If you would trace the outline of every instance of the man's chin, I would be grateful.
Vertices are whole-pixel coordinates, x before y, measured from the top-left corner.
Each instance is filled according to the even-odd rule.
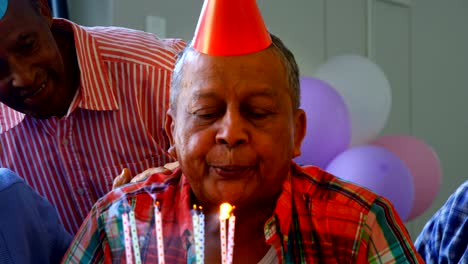
[[[25,114],[30,116],[36,119],[40,119],[42,120],[47,119],[53,116],[53,114],[49,112],[39,111],[28,110],[23,112],[25,113]]]

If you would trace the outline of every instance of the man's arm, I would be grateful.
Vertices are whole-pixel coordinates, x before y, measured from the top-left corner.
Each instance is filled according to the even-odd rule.
[[[56,210],[46,199],[42,197],[23,181],[20,177],[10,170],[4,168],[0,168],[0,263],[26,263],[57,263],[62,257],[71,241],[72,237],[64,228],[59,219]]]

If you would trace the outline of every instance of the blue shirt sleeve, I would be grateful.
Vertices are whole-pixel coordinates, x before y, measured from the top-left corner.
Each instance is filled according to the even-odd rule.
[[[59,220],[56,210],[49,202],[34,191],[18,176],[8,169],[0,168],[0,263],[59,263],[68,246],[71,242],[72,236],[66,232]]]
[[[468,263],[468,181],[465,181],[449,198],[445,204],[437,211],[427,223],[418,237],[415,242],[415,246],[419,253],[427,263]]]

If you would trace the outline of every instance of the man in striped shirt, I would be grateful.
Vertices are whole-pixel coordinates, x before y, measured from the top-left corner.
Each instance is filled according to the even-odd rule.
[[[186,44],[180,40],[161,40],[151,34],[133,30],[111,27],[83,27],[63,19],[52,19],[46,0],[0,0],[6,12],[0,19],[0,142],[3,148],[0,157],[0,166],[16,171],[30,185],[53,204],[57,209],[61,220],[69,232],[75,233],[93,204],[102,196],[111,190],[113,180],[125,167],[134,175],[150,167],[157,167],[173,160],[167,153],[167,140],[163,130],[163,118],[168,106],[169,85],[176,55]]]

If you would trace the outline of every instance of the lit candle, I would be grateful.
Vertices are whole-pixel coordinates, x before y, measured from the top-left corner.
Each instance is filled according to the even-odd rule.
[[[162,226],[162,218],[160,210],[160,206],[158,201],[156,201],[155,206],[155,221],[156,231],[155,229],[157,241],[158,255],[158,263],[160,264],[165,264],[164,247],[163,235]]]
[[[132,239],[133,246],[133,250],[135,261],[136,264],[141,264],[141,260],[139,244],[138,239],[137,229],[136,226],[135,215],[133,210],[131,210],[129,214],[130,228],[131,235]]]
[[[123,213],[122,217],[122,221],[124,233],[124,241],[126,257],[126,263],[131,264],[133,264],[133,259],[131,245],[131,238],[129,224],[128,215],[127,213]]]
[[[227,264],[227,257],[226,228],[226,220],[230,217],[230,213],[232,209],[232,206],[228,203],[224,203],[220,205],[220,234],[221,252],[221,256],[222,264]]]

